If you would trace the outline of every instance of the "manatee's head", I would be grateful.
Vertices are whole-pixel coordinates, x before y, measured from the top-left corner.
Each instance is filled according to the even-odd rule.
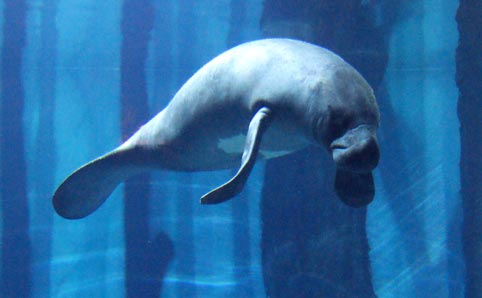
[[[331,142],[329,149],[337,168],[335,180],[335,190],[342,201],[346,204],[353,207],[363,207],[370,203],[373,199],[375,191],[373,176],[372,171],[378,163],[379,159],[379,148],[375,133],[376,128],[372,125],[366,124],[362,124],[348,130],[340,137]]]
[[[329,145],[329,150],[338,169],[350,172],[361,173],[367,173],[372,171],[377,166],[379,159],[379,148],[376,136],[376,127],[369,124],[361,124],[345,131],[343,135],[333,140]]]
[[[359,207],[364,206],[373,200],[374,194],[374,187],[372,171],[377,165],[380,156],[376,133],[379,121],[379,113],[377,104],[372,90],[366,81],[352,68],[343,68],[334,73],[333,84],[325,95],[326,106],[315,128],[318,141],[324,145],[332,156],[337,168],[335,183],[336,192],[343,202],[350,206]]]

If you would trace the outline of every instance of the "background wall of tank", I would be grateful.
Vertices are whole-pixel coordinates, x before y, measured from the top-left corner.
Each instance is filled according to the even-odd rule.
[[[67,221],[55,215],[50,206],[50,196],[56,185],[77,166],[117,146],[122,138],[121,125],[125,119],[120,102],[125,38],[131,38],[131,45],[146,43],[145,78],[146,101],[149,117],[161,110],[186,79],[202,65],[231,46],[268,35],[259,24],[264,9],[262,1],[193,1],[189,0],[143,1],[99,1],[31,0],[25,1],[1,1],[2,66],[2,149],[0,159],[5,158],[11,147],[25,160],[25,185],[14,177],[22,177],[22,171],[10,172],[7,163],[1,163],[2,193],[0,232],[2,236],[1,262],[4,297],[17,291],[32,297],[128,297],[129,290],[161,292],[164,297],[264,297],[266,279],[263,275],[261,245],[262,230],[260,205],[264,175],[264,163],[259,163],[241,197],[219,206],[200,207],[197,200],[201,195],[228,179],[233,172],[189,174],[158,172],[136,182],[149,185],[148,216],[136,219],[145,230],[145,240],[137,243],[146,249],[136,252],[146,257],[136,260],[146,268],[154,262],[161,263],[154,273],[142,272],[127,283],[126,262],[126,237],[133,237],[124,220],[126,210],[142,213],[145,207],[124,204],[123,187],[119,187],[103,207],[91,216],[79,221]],[[459,196],[460,184],[459,173],[460,143],[457,98],[455,51],[459,37],[455,17],[458,1],[421,0],[397,7],[397,11],[383,9],[390,1],[360,1],[364,7],[372,7],[377,25],[393,19],[385,35],[388,51],[388,60],[379,99],[389,101],[395,118],[382,117],[381,129],[382,161],[376,173],[377,197],[367,210],[366,225],[373,291],[377,297],[464,297],[465,269],[462,247],[462,201]],[[288,22],[280,25],[282,36],[302,36],[307,32],[304,23]],[[16,95],[25,103],[12,112],[6,108],[14,100],[7,92],[12,85],[10,75],[25,93]],[[133,27],[149,33],[140,37],[121,26],[130,20]],[[14,202],[7,191],[25,187],[24,195]],[[24,34],[17,45],[9,26]],[[137,19],[124,19],[130,13],[141,7]],[[8,54],[21,49],[21,56],[11,58]],[[14,118],[21,130],[14,131]],[[8,136],[21,136],[10,143]],[[22,199],[26,208],[16,208]],[[398,148],[389,142],[397,138]]]

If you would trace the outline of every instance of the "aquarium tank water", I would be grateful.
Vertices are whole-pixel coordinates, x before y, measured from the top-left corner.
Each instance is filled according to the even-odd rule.
[[[478,0],[304,0],[0,0],[0,298],[115,298],[269,298],[482,298],[482,2]],[[327,150],[314,146],[283,156],[257,161],[241,193],[223,204],[201,205],[198,198],[235,176],[237,168],[205,172],[150,171],[135,176],[122,183],[96,212],[82,219],[70,220],[57,215],[52,204],[52,195],[64,178],[81,165],[117,147],[169,103],[181,86],[203,65],[226,50],[246,42],[272,37],[302,40],[334,51],[357,70],[374,89],[380,112],[378,135],[380,160],[374,172],[375,198],[367,207],[355,208],[342,204],[334,190],[335,166]]]

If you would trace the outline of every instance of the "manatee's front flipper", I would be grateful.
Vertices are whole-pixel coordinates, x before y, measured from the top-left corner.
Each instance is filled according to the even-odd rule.
[[[88,163],[77,170],[67,177],[57,189],[53,197],[53,204],[54,208],[59,215],[65,218],[72,219],[77,219],[85,217],[97,209],[107,198],[111,194],[118,184],[132,175],[140,172],[140,168],[132,166],[131,162],[136,153],[128,150],[118,150],[105,155]]]
[[[359,173],[346,171],[338,169],[336,173],[335,182],[335,189],[337,194],[344,203],[349,206],[354,207],[363,207],[369,204],[373,200],[375,191],[374,182],[373,176],[371,172],[365,173]]]
[[[263,134],[268,127],[271,119],[271,111],[268,107],[263,107],[255,114],[251,121],[249,126],[240,169],[238,171],[234,177],[226,183],[204,195],[201,199],[201,204],[216,204],[228,200],[237,194],[241,192],[254,165],[258,153],[261,140]]]

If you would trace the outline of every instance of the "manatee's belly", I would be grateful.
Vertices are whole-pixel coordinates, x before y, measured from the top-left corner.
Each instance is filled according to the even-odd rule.
[[[241,157],[243,153],[246,140],[246,135],[241,134],[226,138],[220,138],[217,144],[217,148],[227,155],[236,155]],[[277,157],[285,155],[295,151],[291,148],[282,148],[282,146],[279,148],[274,148],[266,146],[267,145],[263,146],[263,142],[260,149],[258,154],[258,158],[268,159]]]
[[[301,149],[307,145],[307,141],[298,136],[288,135],[283,136],[278,133],[273,133],[269,131],[263,137],[258,155],[258,158],[269,159],[278,157],[289,154],[293,152]],[[218,139],[217,148],[226,154],[231,155],[235,154],[241,157],[243,153],[246,141],[246,134],[241,133],[236,135]]]
[[[243,153],[246,141],[247,125],[235,128],[233,128],[228,132],[224,129],[204,129],[202,132],[198,130],[196,134],[186,133],[177,144],[172,144],[174,150],[179,153],[177,160],[173,165],[175,170],[192,171],[202,171],[235,168],[239,167]],[[260,150],[257,156],[258,159],[269,159],[285,155],[301,149],[307,146],[309,142],[299,133],[291,133],[277,129],[275,124],[275,128],[268,128],[262,138]]]

